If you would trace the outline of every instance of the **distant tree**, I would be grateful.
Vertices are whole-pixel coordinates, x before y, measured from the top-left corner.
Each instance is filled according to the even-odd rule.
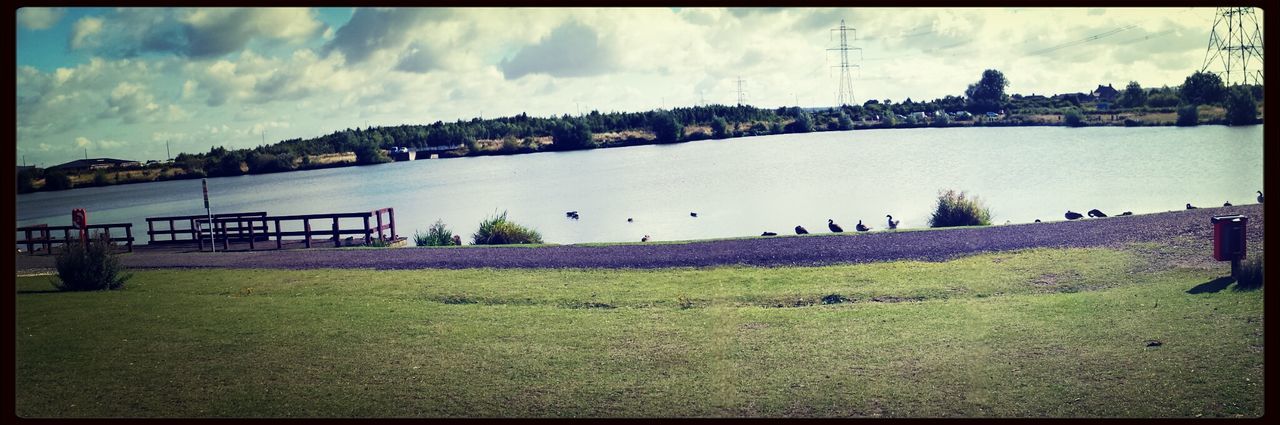
[[[30,193],[35,191],[33,172],[26,170],[17,173],[17,189],[18,193]]]
[[[1195,126],[1199,124],[1198,115],[1198,109],[1197,105],[1191,104],[1180,106],[1177,112],[1176,126]]]
[[[812,132],[814,129],[813,121],[810,114],[800,111],[795,114],[795,120],[784,128],[784,131],[788,133],[803,133]]]
[[[224,154],[217,160],[213,175],[218,176],[236,176],[245,174],[242,168],[244,160],[244,154],[240,151],[229,151],[223,150]]]
[[[1129,108],[1135,108],[1144,106],[1147,101],[1147,92],[1135,81],[1130,81],[1126,87],[1119,102],[1122,107]]]
[[[593,138],[589,126],[578,119],[572,118],[559,120],[551,129],[552,143],[552,147],[557,150],[591,149],[596,147],[596,143]]]
[[[1076,108],[1071,108],[1063,113],[1063,121],[1067,126],[1074,127],[1082,127],[1086,125],[1082,112]]]
[[[1216,74],[1205,72],[1197,72],[1187,77],[1179,91],[1181,99],[1184,103],[1196,105],[1205,104],[1214,104],[1222,102],[1225,98],[1226,93],[1226,89],[1220,77]]]
[[[723,117],[715,116],[712,120],[710,126],[712,130],[714,138],[721,139],[729,137],[729,124]]]
[[[70,189],[72,185],[70,177],[61,170],[54,170],[47,173],[46,172],[44,190],[54,190],[52,191]]]
[[[655,134],[657,143],[673,143],[679,141],[684,138],[683,127],[673,114],[667,111],[659,111],[654,113],[650,120],[650,128]]]
[[[109,184],[109,180],[107,175],[105,171],[101,170],[97,170],[94,174],[93,181],[93,186],[104,186]]]
[[[354,150],[356,158],[356,163],[360,165],[386,163],[392,161],[386,152],[371,142],[359,144]]]
[[[1227,118],[1230,125],[1248,125],[1255,124],[1257,120],[1257,102],[1255,101],[1251,91],[1247,86],[1232,86],[1229,91],[1226,102]]]
[[[979,113],[992,112],[1002,109],[1001,105],[1008,99],[1004,89],[1010,84],[999,70],[989,69],[984,71],[979,82],[969,85],[964,95],[968,98],[966,108],[969,112]]]
[[[850,116],[842,111],[838,114],[837,121],[839,130],[853,130],[854,126],[853,120],[849,117]]]

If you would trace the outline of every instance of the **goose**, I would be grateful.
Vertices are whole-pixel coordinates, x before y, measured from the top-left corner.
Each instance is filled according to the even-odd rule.
[[[630,218],[630,216],[627,220],[627,222],[631,223],[632,221],[633,223],[633,218]]]
[[[900,220],[893,220],[892,216],[890,215],[886,215],[887,219],[888,228],[891,229],[896,229],[899,224],[900,224]]]
[[[856,226],[856,230],[861,232],[865,232],[870,230],[871,228],[864,225],[860,219],[858,223]]]
[[[1225,207],[1229,207],[1234,206],[1228,201],[1226,202],[1224,202],[1223,206]]]
[[[835,233],[841,233],[844,231],[843,230],[839,225],[834,223],[832,219],[828,219],[828,226],[831,231]]]
[[[1198,207],[1196,207],[1189,203],[1186,204],[1186,209],[1189,210],[1194,209],[1198,209]]]
[[[578,212],[576,211],[569,211],[567,212],[566,213],[566,217],[572,217],[578,214]]]
[[[1263,203],[1263,198],[1264,200],[1263,194],[1261,191],[1257,191],[1258,195],[1256,199],[1257,199],[1258,203]]]
[[[1130,216],[1134,214],[1130,211],[1126,211],[1120,214],[1122,216]]]
[[[1068,210],[1065,215],[1065,218],[1069,220],[1073,220],[1078,219],[1083,217],[1081,214]]]
[[[1107,215],[1101,212],[1101,211],[1097,209],[1093,209],[1087,212],[1087,213],[1089,217],[1107,217]]]
[[[1034,222],[1037,223],[1041,223],[1041,220],[1039,219],[1035,219]]]
[[[452,238],[454,246],[455,245],[461,246],[463,244],[459,235],[454,235]]]
[[[798,225],[795,228],[795,233],[801,235],[810,233],[802,226]]]
[[[761,236],[777,236],[777,234],[773,232],[770,232],[766,231],[761,234]]]
[[[576,213],[572,215],[571,218],[575,220],[577,220],[581,217]]]
[[[644,235],[641,240],[641,242],[647,242],[650,238],[650,236],[648,235]]]
[[[698,216],[696,212],[690,212],[690,216],[696,218]]]

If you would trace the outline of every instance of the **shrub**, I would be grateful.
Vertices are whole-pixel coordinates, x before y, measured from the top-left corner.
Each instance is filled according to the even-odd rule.
[[[552,147],[557,150],[591,149],[597,147],[592,135],[590,128],[586,123],[581,122],[577,119],[565,119],[553,125],[551,129],[552,143]]]
[[[438,219],[429,229],[427,233],[415,233],[414,238],[416,246],[444,246],[453,245],[453,233],[447,229],[444,223]]]
[[[729,125],[723,117],[716,116],[713,119],[710,126],[712,130],[714,138],[719,139],[730,137],[729,130]]]
[[[387,154],[387,153],[372,143],[362,143],[354,149],[357,164],[365,165],[366,164],[375,164],[391,162],[391,158]]]
[[[655,135],[657,143],[673,143],[684,139],[684,128],[672,113],[665,111],[659,111],[653,115],[650,121],[650,125],[651,129]]]
[[[1256,123],[1257,115],[1257,103],[1254,99],[1251,92],[1247,87],[1239,86],[1233,86],[1228,94],[1226,105],[1227,113],[1227,117],[1230,125],[1250,125]]]
[[[61,190],[70,189],[72,185],[70,177],[60,170],[56,170],[46,174],[44,188],[47,190]]]
[[[813,121],[810,115],[805,112],[801,111],[796,114],[796,119],[784,127],[784,131],[788,133],[803,133],[812,132],[814,129]]]
[[[50,282],[60,291],[85,291],[121,289],[126,281],[131,278],[131,274],[122,274],[123,269],[116,254],[112,252],[113,245],[105,235],[90,239],[87,246],[77,241],[72,242],[56,257],[55,262],[58,278]]]
[[[944,126],[949,125],[951,121],[948,115],[947,116],[945,113],[936,115],[933,119],[932,125],[937,126]]]
[[[850,130],[854,129],[854,123],[847,113],[846,115],[843,111],[839,113],[837,118],[838,128],[841,130]]]
[[[1085,124],[1083,115],[1079,109],[1072,108],[1067,110],[1063,114],[1063,120],[1066,125],[1072,127],[1083,127]]]
[[[541,235],[536,231],[517,224],[508,220],[506,211],[500,214],[482,221],[478,230],[473,236],[473,244],[482,245],[521,244],[528,243],[538,244],[542,243]]]
[[[1236,289],[1241,290],[1249,290],[1261,288],[1263,285],[1263,255],[1260,251],[1256,256],[1245,261],[1241,265],[1236,276],[1237,282]]]
[[[94,173],[93,182],[93,186],[104,186],[109,184],[109,180],[105,171],[99,170]]]
[[[1198,125],[1198,109],[1196,105],[1192,104],[1190,105],[1185,105],[1178,108],[1176,126],[1194,126]]]
[[[977,197],[969,198],[965,192],[958,193],[954,190],[948,190],[940,192],[935,210],[930,219],[930,227],[946,227],[980,225],[990,225],[990,210]]]

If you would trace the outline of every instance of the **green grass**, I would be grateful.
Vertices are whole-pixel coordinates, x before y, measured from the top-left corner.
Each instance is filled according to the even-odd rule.
[[[409,271],[331,270],[139,270],[123,292],[54,293],[46,276],[17,278],[17,413],[22,416],[273,417],[302,416],[1145,416],[1258,416],[1262,414],[1262,292],[1226,290],[1192,295],[1185,291],[1223,275],[1222,269],[1181,268],[1135,273],[1147,266],[1141,253],[1104,249],[1037,250],[969,257],[942,263],[900,262],[806,268],[725,267],[708,269],[624,270],[431,270]],[[817,300],[833,293],[854,301],[824,306]],[[1147,348],[1146,340],[1160,340],[1164,345]]]

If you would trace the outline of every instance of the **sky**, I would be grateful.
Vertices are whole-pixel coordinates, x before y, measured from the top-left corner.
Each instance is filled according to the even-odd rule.
[[[1175,86],[1202,66],[1214,16],[1213,8],[1015,8],[649,8],[387,9],[365,8],[23,8],[17,10],[17,163],[49,166],[89,156],[140,160],[165,159],[167,142],[172,154],[206,152],[213,146],[250,148],[287,139],[315,137],[350,128],[529,114],[543,116],[737,103],[737,79],[742,78],[747,103],[760,107],[834,105],[840,73],[837,28],[843,19],[849,29],[850,60],[854,99],[928,100],[961,93],[987,69],[1000,69],[1009,81],[1008,92],[1026,95],[1092,91],[1099,83],[1121,87],[1134,80],[1146,87]]]

